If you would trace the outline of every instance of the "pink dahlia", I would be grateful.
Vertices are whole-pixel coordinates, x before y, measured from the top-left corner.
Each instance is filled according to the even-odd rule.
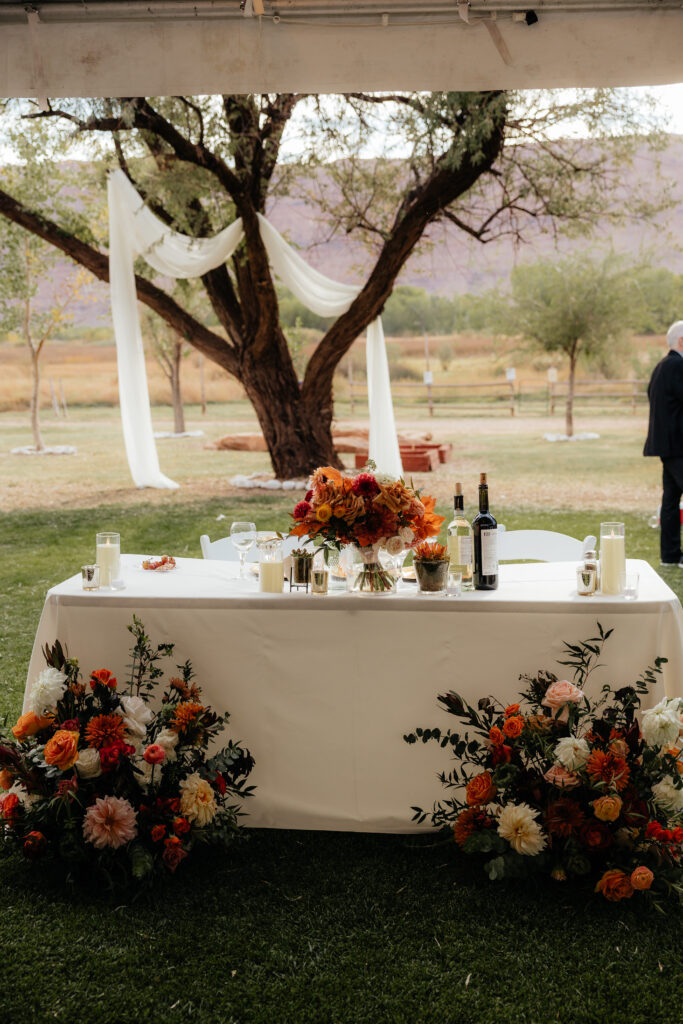
[[[367,473],[361,473],[355,479],[352,486],[352,492],[358,496],[371,498],[380,492],[380,488],[374,475]]]
[[[83,830],[84,838],[100,849],[108,847],[117,849],[136,837],[137,831],[136,814],[131,804],[126,799],[110,796],[106,796],[97,799],[95,803],[86,811],[83,824]]]
[[[311,510],[311,506],[309,502],[304,500],[299,502],[294,508],[293,513],[293,518],[299,520],[304,519]]]

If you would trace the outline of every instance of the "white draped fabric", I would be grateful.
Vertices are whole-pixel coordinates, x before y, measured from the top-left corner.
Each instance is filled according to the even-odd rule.
[[[124,438],[131,473],[137,487],[176,488],[177,484],[161,473],[153,433],[135,286],[134,259],[139,256],[166,277],[189,278],[200,276],[228,259],[242,239],[242,224],[240,218],[211,239],[194,239],[171,230],[149,210],[121,170],[110,174],[108,189],[110,232],[110,275],[112,314],[117,348],[120,400]],[[310,309],[321,316],[338,316],[347,310],[358,293],[358,288],[333,281],[307,265],[266,219],[259,214],[261,235],[274,271],[284,284]],[[367,372],[370,421],[369,454],[381,472],[400,475],[402,469],[395,427],[388,366],[382,325],[379,317],[367,329]]]

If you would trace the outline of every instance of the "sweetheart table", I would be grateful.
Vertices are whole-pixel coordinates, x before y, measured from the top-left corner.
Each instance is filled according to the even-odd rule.
[[[232,715],[226,734],[248,746],[256,761],[250,780],[258,788],[245,805],[248,826],[399,833],[419,830],[410,822],[412,804],[428,808],[443,792],[436,775],[448,766],[448,753],[434,744],[407,745],[401,737],[416,727],[456,727],[458,721],[441,710],[436,696],[453,688],[471,702],[487,694],[508,702],[517,698],[520,674],[545,668],[565,676],[556,660],[562,657],[563,641],[577,642],[596,634],[596,621],[615,631],[605,646],[604,665],[590,676],[588,691],[595,696],[604,682],[629,684],[659,655],[669,659],[652,704],[665,694],[683,696],[683,611],[675,594],[645,561],[629,561],[627,568],[640,573],[640,592],[635,602],[609,596],[577,597],[574,563],[536,563],[501,565],[499,590],[444,598],[419,597],[413,584],[401,584],[396,595],[367,596],[353,595],[259,594],[255,579],[238,580],[236,563],[178,558],[176,570],[164,574],[141,570],[142,556],[123,556],[124,591],[84,593],[77,575],[48,591],[33,650],[26,691],[44,666],[40,648],[59,637],[86,673],[106,666],[124,682],[131,638],[125,627],[138,615],[154,643],[169,641],[177,645],[166,675],[190,658],[207,703]]]

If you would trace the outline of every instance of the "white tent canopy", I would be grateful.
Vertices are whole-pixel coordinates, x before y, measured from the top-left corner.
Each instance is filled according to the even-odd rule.
[[[528,0],[522,4],[511,0],[225,0],[37,0],[29,5],[0,0],[0,96],[114,96],[301,91],[321,93],[366,90],[424,90],[649,85],[681,81],[682,71],[683,10],[681,0]]]

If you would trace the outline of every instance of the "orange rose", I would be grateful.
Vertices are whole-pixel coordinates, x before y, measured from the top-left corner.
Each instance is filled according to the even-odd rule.
[[[16,820],[20,805],[20,800],[16,793],[8,793],[0,798],[0,821],[4,819],[7,822],[11,824]]]
[[[12,729],[12,733],[20,743],[29,737],[34,735],[41,730],[49,726],[53,720],[51,716],[42,717],[37,715],[33,712],[28,712],[21,715],[16,724]]]
[[[0,790],[6,791],[10,789],[13,781],[9,771],[3,769],[0,773]]]
[[[622,808],[622,801],[620,797],[616,795],[607,795],[596,799],[593,803],[593,809],[595,817],[602,821],[614,821],[618,818]]]
[[[633,887],[630,878],[622,871],[618,869],[612,869],[605,872],[596,885],[594,892],[601,892],[606,899],[610,901],[616,902],[626,898],[630,898],[633,894]]]
[[[492,727],[489,732],[489,737],[490,741],[494,746],[498,746],[504,744],[504,735],[498,727]]]
[[[629,748],[627,743],[622,739],[614,739],[609,744],[609,750],[617,756],[624,759],[628,757],[629,753]]]
[[[516,738],[522,733],[524,726],[524,717],[516,715],[506,719],[503,725],[503,733],[509,738]]]
[[[648,868],[644,866],[638,866],[632,871],[630,878],[631,884],[634,890],[646,890],[650,888],[654,879],[653,872]]]
[[[505,708],[504,714],[506,718],[515,715],[519,712],[520,708],[519,703],[513,703]]]
[[[484,772],[472,778],[467,784],[466,789],[466,802],[471,806],[489,803],[495,797],[497,790],[493,783],[492,777],[489,772]]]
[[[65,771],[72,767],[78,759],[78,746],[79,733],[66,730],[58,730],[45,746],[44,757],[47,764],[58,766],[60,770]]]

